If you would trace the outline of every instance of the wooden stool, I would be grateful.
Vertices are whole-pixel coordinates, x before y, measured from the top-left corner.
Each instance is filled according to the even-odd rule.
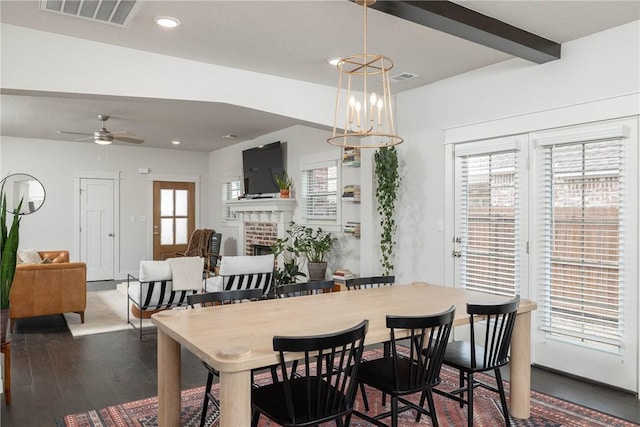
[[[4,360],[4,389],[5,399],[6,405],[11,403],[11,345],[10,341],[0,344],[0,353],[3,353],[5,355]]]

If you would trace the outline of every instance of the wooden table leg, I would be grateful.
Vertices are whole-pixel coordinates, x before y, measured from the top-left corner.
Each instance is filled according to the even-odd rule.
[[[514,417],[520,419],[526,419],[530,417],[531,374],[531,312],[517,314],[511,344],[510,375],[510,414]]]
[[[158,351],[157,359],[158,381],[158,427],[180,427],[181,409],[181,361],[180,344],[158,329],[157,345]]]
[[[10,342],[6,342],[1,344],[0,352],[4,354],[4,391],[6,405],[11,403],[11,349]]]
[[[220,390],[221,418],[220,427],[226,427],[251,426],[251,371],[241,371],[239,372],[220,372]]]

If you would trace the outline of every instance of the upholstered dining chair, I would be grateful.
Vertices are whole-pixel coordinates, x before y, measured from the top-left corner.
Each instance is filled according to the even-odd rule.
[[[290,297],[306,295],[312,295],[324,293],[332,291],[335,284],[332,280],[327,281],[313,281],[298,283],[286,284],[275,287],[275,293],[277,297]]]
[[[210,236],[209,244],[208,249],[205,255],[205,268],[209,274],[215,275],[215,269],[218,265],[221,258],[220,253],[221,249],[222,235],[221,233],[212,232]]]
[[[517,296],[506,303],[490,305],[467,304],[467,312],[470,316],[470,341],[454,341],[449,343],[444,356],[443,363],[459,371],[459,388],[448,392],[434,389],[435,393],[443,395],[459,402],[462,408],[467,403],[468,427],[473,427],[473,399],[474,389],[480,386],[499,394],[506,425],[511,426],[510,422],[500,367],[507,365],[509,361],[509,349],[520,298]],[[494,371],[497,388],[474,378],[474,374],[487,371]],[[421,399],[421,404],[424,404],[424,394]]]
[[[339,426],[348,425],[353,408],[356,389],[356,378],[364,347],[364,341],[368,326],[368,320],[364,320],[357,325],[342,331],[320,335],[299,337],[275,336],[273,340],[273,350],[279,352],[282,381],[252,389],[252,426],[257,427],[261,414],[280,425],[293,427],[314,426],[327,422],[333,421]],[[289,352],[302,353],[304,366],[296,371],[289,369],[284,355]]]
[[[398,316],[388,315],[385,320],[391,334],[391,354],[377,359],[362,362],[357,377],[360,387],[366,412],[370,412],[363,384],[379,390],[391,396],[391,410],[373,416],[357,411],[353,414],[379,426],[386,426],[380,420],[390,416],[392,427],[398,426],[398,413],[411,409],[430,415],[433,426],[439,426],[431,390],[440,383],[440,371],[455,314],[455,306],[451,307],[445,311],[437,314],[421,316]],[[428,403],[428,410],[424,409],[424,400],[419,406],[404,397],[422,392]],[[409,331],[408,339],[400,341],[397,335],[400,330]],[[399,408],[399,402],[404,405]]]
[[[383,286],[393,285],[395,282],[395,276],[391,275],[392,276],[385,276],[363,277],[355,278],[346,280],[345,284],[348,290],[355,290],[362,289],[375,288]]]
[[[198,305],[202,306],[213,305],[222,305],[252,301],[260,299],[263,295],[261,289],[249,289],[245,290],[235,290],[196,294],[187,296],[187,302],[192,309]],[[210,402],[219,410],[221,405],[212,393],[212,388],[215,377],[219,377],[219,372],[214,368],[203,361],[202,363],[208,372],[201,417],[200,427],[204,427],[206,422],[208,406]]]

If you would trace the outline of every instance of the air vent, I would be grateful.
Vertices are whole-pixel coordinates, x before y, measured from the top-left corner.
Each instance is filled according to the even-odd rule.
[[[416,74],[408,72],[404,72],[390,77],[390,81],[394,83],[398,83],[401,82],[418,77]]]
[[[127,27],[134,17],[142,2],[138,0],[40,0],[40,9],[69,16],[74,16],[82,19],[89,20],[115,25],[122,27]]]

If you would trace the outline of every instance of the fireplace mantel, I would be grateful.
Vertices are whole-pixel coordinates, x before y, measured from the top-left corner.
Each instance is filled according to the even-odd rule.
[[[282,199],[275,198],[271,199],[247,199],[230,201],[226,202],[232,212],[236,213],[239,223],[239,233],[238,237],[239,249],[238,253],[243,254],[247,254],[251,245],[259,243],[264,244],[254,239],[253,232],[246,233],[249,226],[251,231],[256,227],[261,227],[260,223],[274,223],[277,231],[275,236],[271,239],[280,238],[284,238],[286,230],[293,217],[293,213],[296,203],[296,199]]]
[[[271,199],[250,199],[234,200],[226,202],[232,212],[263,212],[286,211],[293,212],[296,203],[296,199],[285,199],[273,198]]]

